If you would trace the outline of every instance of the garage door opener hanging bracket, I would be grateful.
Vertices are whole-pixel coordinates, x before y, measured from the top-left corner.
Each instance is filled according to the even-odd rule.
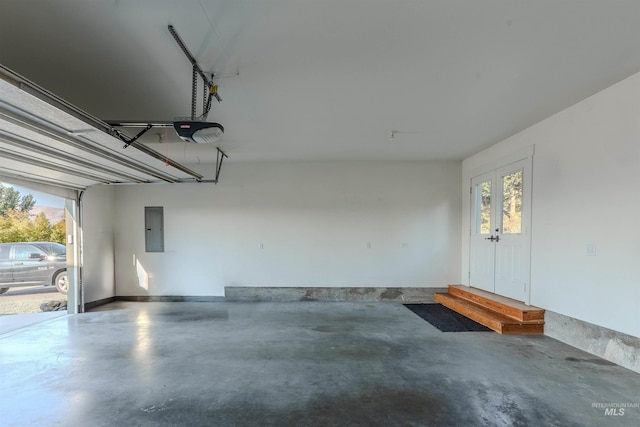
[[[126,143],[123,147],[125,149],[152,128],[155,125],[150,123],[151,124],[148,124],[137,134],[134,137],[130,138],[124,134],[118,131],[116,133],[119,138]]]
[[[216,170],[215,179],[214,183],[218,184],[219,176],[221,171],[223,159],[228,157],[220,148],[216,147],[217,151],[216,166]]]

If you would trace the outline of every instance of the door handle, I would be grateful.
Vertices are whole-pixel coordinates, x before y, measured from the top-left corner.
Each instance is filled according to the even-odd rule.
[[[489,237],[485,238],[485,240],[489,240],[493,242],[495,241],[496,243],[500,241],[500,238],[497,234],[495,237],[492,235]]]
[[[14,263],[14,265],[21,265],[25,264],[21,262],[19,263]]]

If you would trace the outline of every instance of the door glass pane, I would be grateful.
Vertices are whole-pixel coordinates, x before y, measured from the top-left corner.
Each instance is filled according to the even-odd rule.
[[[491,228],[491,181],[489,180],[477,185],[475,189],[476,201],[475,200],[476,208],[476,233],[483,234],[490,234]]]
[[[502,177],[503,198],[502,217],[502,234],[516,234],[521,233],[522,225],[522,178],[523,176],[522,169]]]

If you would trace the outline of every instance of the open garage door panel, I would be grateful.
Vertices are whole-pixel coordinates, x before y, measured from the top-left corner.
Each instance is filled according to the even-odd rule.
[[[47,99],[47,93],[43,90],[34,95],[36,86],[6,76],[6,69],[0,69],[4,73],[0,82],[0,168],[3,176],[77,190],[100,184],[110,184],[199,181],[201,176],[161,154],[135,143],[126,148],[124,142],[105,131],[106,124],[82,112],[75,114],[67,108],[59,108],[56,98]]]

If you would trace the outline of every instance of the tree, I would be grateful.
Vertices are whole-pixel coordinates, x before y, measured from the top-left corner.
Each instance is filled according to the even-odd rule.
[[[57,242],[65,244],[66,230],[66,224],[64,219],[54,225],[52,225],[46,216],[43,211],[31,221],[29,214],[36,202],[32,194],[21,196],[19,191],[11,187],[7,187],[0,185],[0,242],[25,242],[44,241]]]
[[[28,194],[22,197],[21,198],[20,192],[12,187],[7,187],[0,185],[0,215],[4,215],[8,211],[29,212],[34,206],[36,202],[32,194]]]
[[[47,241],[65,244],[66,230],[66,224],[64,219],[53,225],[52,225],[44,213],[40,214],[32,221],[26,212],[10,210],[5,212],[4,215],[0,215],[0,242],[18,242]]]
[[[0,242],[9,242],[32,241],[34,225],[30,220],[27,213],[22,211],[8,210],[1,216],[0,227]]]
[[[20,205],[20,210],[26,212],[30,212],[31,210],[35,205],[36,201],[33,196],[32,194],[27,194],[21,198]]]
[[[43,211],[35,219],[33,222],[33,226],[31,238],[32,241],[49,241],[51,237],[52,226]]]
[[[51,232],[50,236],[49,241],[53,242],[57,242],[65,245],[66,237],[66,221],[63,219],[51,227]]]

